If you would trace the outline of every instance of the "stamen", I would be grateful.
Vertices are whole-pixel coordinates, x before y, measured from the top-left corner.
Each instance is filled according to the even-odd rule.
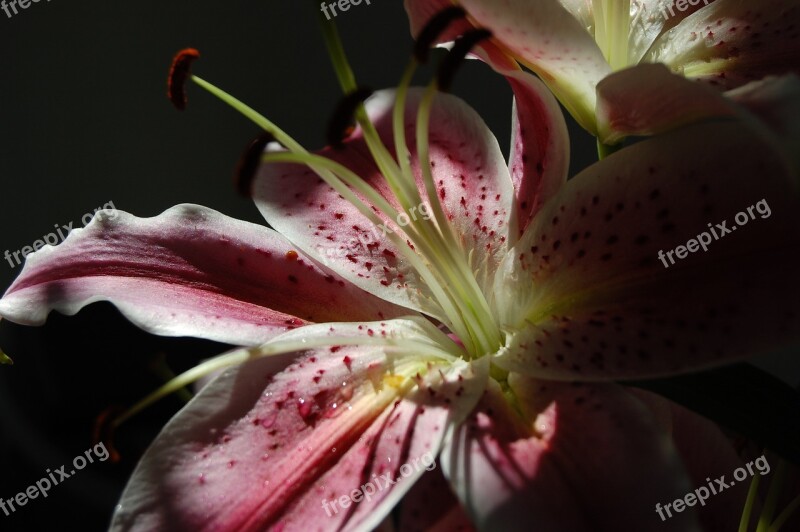
[[[457,244],[440,205],[430,173],[430,167],[422,161],[428,161],[426,148],[427,138],[418,142],[418,149],[428,201],[433,209],[435,224],[413,221],[410,225],[421,234],[414,240],[426,257],[435,265],[440,273],[449,271],[450,260],[460,260],[451,251],[457,248],[460,253],[460,248]],[[393,114],[393,130],[397,157],[403,182],[414,186],[414,191],[417,192],[414,175],[411,168],[409,151],[407,146],[404,115],[408,90],[418,63],[412,60],[404,72],[396,93]],[[451,317],[451,326],[460,328],[458,333],[466,342],[470,342],[469,352],[474,353],[479,351],[479,346],[474,340],[468,325],[470,319],[459,305],[458,315],[454,314],[458,321]],[[459,296],[453,293],[452,284],[443,280],[442,284],[448,288],[448,297],[458,304]],[[450,251],[449,256],[444,256],[442,250]]]
[[[252,197],[252,187],[259,165],[261,161],[261,157],[267,145],[275,140],[275,136],[268,132],[263,132],[251,142],[242,155],[238,163],[234,176],[234,182],[237,189],[240,194],[245,197]]]
[[[359,87],[347,94],[338,104],[330,120],[327,132],[327,136],[328,144],[337,150],[344,148],[344,142],[354,131],[355,114],[364,101],[371,96],[374,92],[373,90],[365,87]]]
[[[335,161],[313,154],[295,154],[279,152],[262,156],[263,163],[287,163],[304,164],[313,170],[329,185],[348,202],[355,207],[376,226],[383,222],[377,216],[347,185],[352,187],[362,194],[390,219],[398,220],[397,211],[374,189],[353,172]],[[391,232],[386,235],[420,275],[432,291],[436,300],[442,308],[447,319],[443,316],[433,316],[442,321],[447,321],[448,325],[461,337],[468,338],[468,329],[464,324],[460,314],[457,310],[457,302],[449,293],[445,285],[441,284],[434,273],[422,259],[397,233]],[[407,236],[424,250],[426,256],[433,256],[432,246],[414,230],[412,225],[403,229]]]
[[[438,69],[437,76],[438,87],[441,91],[448,92],[458,69],[472,48],[481,41],[492,37],[491,31],[484,29],[476,29],[465,34],[457,40],[450,52],[446,55]]]
[[[112,463],[118,463],[121,457],[114,444],[113,437],[115,428],[114,419],[125,410],[117,405],[107,408],[96,417],[92,431],[92,440],[94,444],[103,443],[108,451],[110,459]]]
[[[781,491],[787,478],[787,463],[780,458],[773,474],[766,497],[763,503],[757,526],[757,532],[767,532],[770,528],[772,522],[777,508],[777,504],[781,494]]]
[[[414,56],[418,62],[423,64],[427,62],[429,55],[430,48],[435,44],[441,34],[455,21],[466,17],[466,13],[464,9],[458,6],[451,6],[439,12],[431,18],[418,35],[414,48]]]
[[[242,348],[217,356],[194,367],[174,378],[147,396],[121,415],[113,419],[110,426],[116,428],[135,415],[161,399],[202,378],[229,367],[237,366],[256,359],[332,346],[372,346],[381,347],[389,352],[398,347],[383,337],[345,336],[319,336],[307,335],[304,331],[309,327],[320,327],[313,325],[296,329],[259,347]],[[417,345],[416,350],[419,355],[441,360],[452,361],[458,357],[457,349],[451,353],[453,349],[452,345],[415,342]],[[335,324],[324,324],[325,329]]]
[[[170,100],[177,109],[182,110],[186,109],[187,99],[185,88],[186,80],[191,76],[191,65],[200,55],[196,49],[188,48],[177,53],[174,58],[170,70],[168,80],[168,96]]]
[[[495,351],[502,339],[484,294],[481,290],[460,249],[452,238],[445,238],[439,251],[448,254],[438,260],[439,269],[447,274],[453,282],[447,284],[458,293],[457,301],[461,302],[463,319],[471,325],[469,329],[469,337],[478,353],[486,353]],[[436,94],[436,87],[433,83],[428,86],[418,109],[416,129],[418,155],[425,183],[435,214],[445,217],[435,193],[434,182],[430,166],[429,140],[429,127],[433,100]]]
[[[758,495],[758,489],[760,481],[760,475],[758,476],[754,475],[751,481],[740,521],[739,532],[747,532],[750,526],[751,516],[755,501]]]

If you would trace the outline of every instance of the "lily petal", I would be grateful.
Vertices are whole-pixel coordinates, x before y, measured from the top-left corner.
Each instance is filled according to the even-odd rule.
[[[595,85],[612,71],[591,34],[558,0],[538,0],[534,2],[526,0],[461,0],[460,4],[466,9],[477,25],[485,27],[493,31],[495,38],[519,60],[538,74],[581,125],[591,132],[595,133]]]
[[[770,349],[776,349],[798,338],[800,318],[793,305],[800,293],[800,280],[795,273],[800,255],[799,199],[796,178],[769,144],[747,127],[730,127],[732,123],[713,123],[687,128],[627,147],[570,180],[561,192],[542,209],[508,260],[507,278],[530,276],[530,293],[517,298],[531,309],[525,324],[520,324],[495,363],[506,369],[551,379],[608,379],[664,375],[721,364]],[[683,258],[669,253],[693,239],[695,249]],[[708,245],[705,252],[697,241],[702,233]],[[740,228],[734,217],[745,218]]]
[[[519,411],[512,408],[497,384],[490,387],[478,407],[443,449],[441,461],[446,475],[478,528],[488,530],[528,530],[532,522],[540,530],[590,531],[595,530],[698,530],[694,508],[689,508],[662,523],[654,508],[657,503],[667,503],[683,497],[691,488],[679,459],[666,434],[659,430],[649,411],[643,405],[617,385],[585,385],[544,382],[511,374],[509,384]]]
[[[737,0],[717,0],[685,19],[671,30],[663,34],[644,57],[646,62],[662,62],[691,78],[695,78],[722,89],[732,89],[765,76],[800,71],[800,7],[795,0],[764,0],[754,3]]]
[[[408,16],[410,24],[411,35],[415,39],[432,18],[440,12],[454,5],[453,0],[404,0],[404,6]],[[439,42],[445,42],[451,41],[471,28],[471,25],[465,20],[454,22],[440,37]]]
[[[605,144],[614,144],[628,136],[635,135],[652,135],[709,118],[735,116],[737,109],[716,90],[671,73],[663,64],[643,64],[611,74],[599,83],[597,89],[598,96],[597,111],[598,136]]]
[[[631,3],[631,18],[629,44],[629,60],[631,64],[639,63],[660,36],[697,11],[705,8],[716,0],[697,0],[694,5],[690,3],[684,3],[679,7],[676,0],[637,0]]]
[[[310,255],[316,257],[342,276],[367,291],[389,301],[439,317],[441,312],[429,289],[408,261],[386,235],[390,232],[400,233],[412,216],[424,223],[433,213],[421,182],[419,162],[414,135],[416,114],[422,94],[420,89],[411,89],[408,94],[405,121],[412,166],[422,198],[422,207],[412,206],[416,211],[403,214],[371,157],[360,128],[348,139],[343,150],[324,149],[320,154],[351,169],[399,211],[398,220],[390,220],[381,215],[385,227],[377,228],[351,204],[309,170],[290,164],[267,164],[262,167],[254,187],[257,206],[270,224]],[[440,94],[435,97],[430,122],[430,163],[439,198],[452,229],[468,257],[472,250],[481,250],[474,257],[485,257],[485,264],[475,265],[492,273],[506,248],[514,194],[507,167],[496,140],[480,117],[467,105],[453,96]],[[367,101],[367,111],[385,145],[394,148],[392,128],[393,91],[381,91]],[[371,202],[359,195],[366,204],[373,207]]]
[[[392,507],[434,460],[448,426],[464,418],[478,400],[485,386],[487,365],[450,360],[430,349],[433,341],[450,342],[425,320],[394,320],[382,323],[313,325],[284,334],[262,347],[266,349],[284,342],[355,341],[361,336],[366,344],[313,349],[301,354],[294,364],[277,374],[269,359],[255,361],[224,373],[207,386],[164,429],[137,467],[114,517],[111,530],[262,530],[273,527],[282,530],[347,530],[372,528],[380,524]]]
[[[91,302],[110,301],[131,321],[148,332],[168,336],[192,336],[240,345],[256,345],[306,322],[381,319],[409,313],[367,294],[297,253],[290,243],[273,230],[227,217],[215,211],[196,205],[178,205],[156,217],[143,219],[120,211],[115,218],[97,217],[84,228],[73,231],[61,245],[44,248],[28,257],[24,269],[0,301],[0,317],[28,325],[42,325],[52,309],[72,316]]]
[[[600,138],[609,145],[629,135],[653,135],[706,119],[738,116],[760,131],[784,151],[796,167],[800,169],[800,128],[793,118],[800,112],[800,77],[793,74],[756,81],[724,93],[671,73],[664,65],[644,64],[614,73],[598,84],[598,126]]]
[[[691,480],[692,485],[695,489],[708,486],[708,479],[718,479],[724,475],[729,481],[736,469],[745,465],[745,461],[738,455],[730,438],[724,435],[717,425],[705,418],[656,394],[642,390],[632,388],[628,390],[654,412],[659,421],[671,437]],[[698,505],[699,518],[704,530],[737,530],[739,525],[749,486],[749,481],[733,483],[722,492],[713,495],[713,503]]]
[[[542,206],[566,183],[570,157],[569,138],[566,123],[558,103],[541,81],[526,72],[518,71],[504,73],[512,87],[515,96],[512,117],[512,140],[509,164],[512,179],[517,196],[519,229],[522,233]]]

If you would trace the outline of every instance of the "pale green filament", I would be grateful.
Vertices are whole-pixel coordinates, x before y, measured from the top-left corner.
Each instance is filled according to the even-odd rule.
[[[434,265],[445,283],[452,299],[461,310],[461,320],[467,321],[469,335],[465,336],[454,330],[466,345],[471,344],[470,352],[479,355],[495,351],[500,345],[501,335],[484,296],[464,258],[463,252],[452,233],[437,197],[429,166],[428,127],[430,108],[435,91],[434,85],[430,90],[427,105],[423,102],[419,111],[418,132],[418,150],[427,194],[439,231],[435,231],[433,225],[413,217],[409,224],[417,230],[417,235],[409,235],[416,248]],[[395,163],[368,117],[363,104],[357,109],[356,118],[363,131],[364,138],[371,153],[391,190],[404,210],[409,211],[422,202],[410,164],[408,148],[405,141],[404,114],[407,91],[416,68],[416,62],[412,61],[404,73],[396,95],[393,118],[396,155],[399,163]],[[333,65],[343,90],[347,93],[356,89],[356,82],[348,62],[340,39],[332,21],[322,20],[323,32]],[[424,131],[420,143],[420,129]]]
[[[176,376],[167,363],[165,354],[159,353],[149,366],[152,372],[161,380],[168,383],[173,380]],[[193,393],[189,389],[184,387],[176,390],[176,396],[187,404],[193,397]]]
[[[483,315],[475,312],[471,301],[475,298],[486,301],[465,261],[462,248],[457,244],[437,196],[429,165],[428,134],[430,107],[436,89],[432,85],[428,91],[429,96],[421,102],[417,124],[419,161],[429,204],[433,210],[435,225],[419,221],[422,240],[415,242],[428,250],[427,257],[436,264],[437,272],[444,274],[444,280],[451,280],[446,286],[454,286],[457,292],[454,296],[461,309],[463,318],[469,322],[469,336],[460,336],[465,343],[471,344],[467,351],[478,355],[494,351],[497,347],[484,332],[481,328],[495,324],[487,303]],[[405,129],[405,107],[409,86],[417,65],[416,61],[412,61],[404,73],[397,91],[393,112],[393,130],[397,157],[404,182],[415,185],[416,181],[410,163],[410,153],[407,147]],[[451,267],[456,264],[456,271]]]
[[[292,154],[279,152],[263,156],[262,161],[269,163],[295,163],[308,165],[309,167],[323,169],[335,175],[330,179],[320,174],[323,179],[374,224],[379,226],[384,222],[348,188],[348,184],[360,192],[388,217],[397,221],[399,213],[375,190],[354,173],[339,163],[314,154]],[[396,246],[423,278],[433,292],[448,319],[448,323],[458,335],[465,334],[468,330],[456,308],[457,301],[452,298],[438,281],[434,274],[415,251],[410,248],[406,242],[395,233],[389,231],[386,235]],[[415,233],[406,232],[409,239],[416,243],[421,240]]]
[[[274,136],[277,141],[291,151],[301,153],[309,153],[302,146],[271,121],[253,109],[223,90],[208,82],[192,74],[191,80],[233,108],[252,121],[267,132]]]
[[[785,524],[793,513],[795,511],[800,507],[800,494],[790,502],[784,510],[773,523],[768,530],[768,532],[779,532],[780,528]]]
[[[783,485],[787,475],[787,467],[785,461],[781,459],[775,469],[775,472],[772,478],[757,526],[756,532],[768,532],[774,516]]]
[[[481,349],[481,354],[495,352],[501,345],[502,337],[486,299],[460,249],[445,241],[441,243],[441,248],[448,252],[448,256],[441,260],[442,267],[449,274],[467,307],[465,311],[476,328],[470,331],[476,335]],[[429,125],[433,100],[437,93],[435,81],[427,89],[420,104],[417,121],[417,149],[419,161],[428,194],[435,209],[439,207],[441,216],[444,217],[436,194],[435,185],[430,167],[429,138]],[[445,220],[444,225],[449,228]]]
[[[112,427],[116,428],[135,415],[159,400],[205,377],[227,368],[265,357],[335,346],[366,346],[371,345],[382,348],[388,354],[398,350],[407,350],[407,346],[402,348],[387,343],[387,339],[382,337],[368,337],[360,336],[325,336],[283,340],[279,338],[259,347],[238,349],[205,361],[174,378],[144,398],[112,422]],[[415,352],[418,362],[424,366],[426,359],[452,361],[456,358],[444,345],[427,342],[415,344]],[[407,376],[414,375],[416,369]]]
[[[780,528],[786,523],[793,513],[800,505],[800,495],[794,498],[778,516],[773,520],[776,511],[777,503],[787,476],[787,463],[781,458],[770,483],[769,489],[758,520],[756,532],[779,532]],[[756,502],[760,476],[754,476],[751,482],[747,497],[738,532],[744,532],[748,531],[753,508]]]
[[[400,178],[400,170],[381,140],[372,123],[369,119],[363,104],[357,107],[355,115],[356,120],[361,127],[367,145],[380,171],[385,177],[390,188],[402,207],[406,211],[419,204],[420,200],[416,187],[409,187],[407,181]],[[348,94],[356,90],[357,84],[355,77],[347,59],[343,46],[334,22],[326,20],[321,13],[319,15],[324,39],[333,66],[343,92]]]
[[[275,139],[296,155],[303,156],[294,162],[306,164],[348,201],[355,206],[374,223],[379,225],[382,223],[366,205],[324,165],[319,165],[325,158],[314,159],[310,153],[280,128],[248,106],[224,91],[200,78],[192,76],[193,81],[236,109],[275,137]],[[469,320],[470,316],[464,317],[457,309],[460,305],[457,297],[450,295],[416,253],[394,233],[388,236],[403,254],[417,270],[431,289],[447,317],[448,325],[461,338],[466,339],[470,338],[469,331],[476,326],[474,322],[470,328],[464,321],[465,317]],[[431,255],[431,246],[421,238],[413,239],[413,233],[408,237],[424,251]],[[381,148],[385,149],[378,138]],[[365,186],[359,189],[365,191]],[[395,212],[392,208],[389,212]]]
[[[751,481],[739,526],[738,532],[747,532],[748,530],[752,512],[758,493],[758,487],[760,483],[760,475],[756,476],[754,475]]]
[[[613,71],[620,70],[630,65],[629,50],[629,40],[631,19],[630,10],[630,0],[592,0],[592,4],[595,23],[595,40]]]
[[[462,341],[473,357],[496,351],[502,343],[502,335],[487,301],[470,266],[471,256],[467,257],[461,244],[453,233],[438,197],[430,166],[429,129],[432,104],[438,89],[434,83],[429,86],[419,106],[416,132],[420,166],[427,199],[433,210],[434,222],[412,216],[403,230],[409,241],[394,232],[387,233],[388,237],[430,288],[444,315],[439,317]],[[322,157],[311,154],[275,124],[235,98],[202,79],[192,76],[192,80],[242,113],[275,137],[289,151],[265,155],[262,161],[305,164],[374,224],[381,225],[383,221],[352,190],[358,191],[384,215],[396,221],[400,219],[397,210],[371,186],[344,166]],[[423,203],[412,168],[404,130],[405,103],[417,62],[413,61],[404,74],[397,92],[393,115],[396,161],[383,143],[363,104],[357,108],[356,117],[367,146],[379,170],[403,211],[410,212]],[[323,23],[323,32],[339,82],[345,92],[355,91],[356,81],[333,24]]]

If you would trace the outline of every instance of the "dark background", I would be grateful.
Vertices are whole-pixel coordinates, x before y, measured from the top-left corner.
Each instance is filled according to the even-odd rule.
[[[118,209],[151,217],[178,203],[198,203],[251,222],[262,221],[252,202],[236,195],[230,177],[241,150],[258,131],[254,125],[197,87],[189,86],[189,109],[181,114],[165,98],[165,79],[173,52],[190,45],[202,51],[194,70],[267,115],[309,148],[321,147],[328,118],[340,94],[318,30],[314,2],[299,0],[171,1],[42,0],[10,19],[0,11],[0,253],[18,250],[53,230],[55,224],[81,226],[80,217],[111,200]],[[200,359],[223,351],[227,346],[192,339],[156,338],[138,331],[107,304],[95,304],[72,318],[54,314],[43,328],[28,328],[0,322],[0,346],[16,360],[13,367],[0,366],[0,497],[8,499],[90,448],[94,418],[113,405],[129,406],[163,382],[150,367],[161,352],[175,371],[181,371]],[[0,511],[0,530],[35,530],[76,523],[86,530],[103,530],[127,478],[147,445],[182,402],[170,397],[121,427],[114,438],[123,459],[118,463],[95,463],[52,489],[47,499],[36,498],[8,518]],[[394,86],[409,58],[411,40],[400,0],[371,0],[336,17],[359,82],[375,88]],[[506,151],[509,142],[511,93],[503,81],[478,62],[470,62],[461,72],[453,91],[468,100],[484,117]],[[594,159],[594,140],[573,126],[573,173]],[[6,290],[21,269],[0,262],[0,292]],[[431,71],[425,71],[419,81],[426,82]]]

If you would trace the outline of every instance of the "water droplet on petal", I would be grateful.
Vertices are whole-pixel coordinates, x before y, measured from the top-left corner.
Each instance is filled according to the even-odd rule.
[[[278,416],[278,413],[279,412],[275,411],[269,414],[268,414],[266,418],[261,422],[261,425],[265,428],[269,428],[273,426]]]
[[[298,400],[298,410],[299,414],[304,420],[310,418],[312,411],[312,407],[311,403],[306,401],[306,400],[302,398]]]

